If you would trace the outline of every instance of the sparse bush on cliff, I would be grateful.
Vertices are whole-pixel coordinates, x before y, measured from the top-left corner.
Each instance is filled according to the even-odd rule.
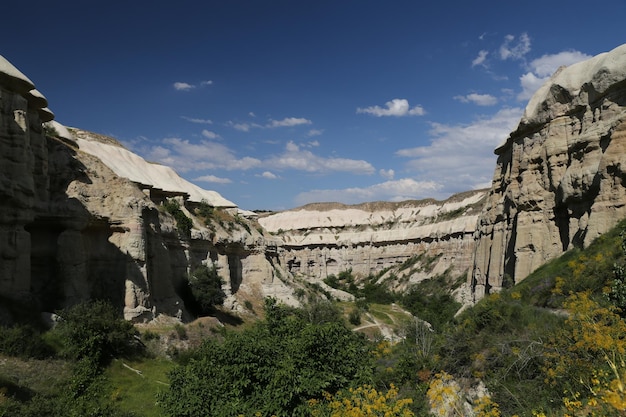
[[[177,229],[181,236],[188,238],[190,237],[193,224],[192,220],[181,210],[180,205],[176,199],[168,199],[164,204],[165,210],[175,218],[177,225]]]

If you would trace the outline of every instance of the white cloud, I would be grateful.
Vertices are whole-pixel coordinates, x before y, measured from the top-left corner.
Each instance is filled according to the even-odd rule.
[[[384,170],[386,169],[380,169],[379,171],[379,175],[384,178],[388,180],[390,180],[394,179],[395,175],[395,171],[392,169]]]
[[[323,130],[315,129],[311,129],[307,134],[307,136],[311,137],[318,136],[323,134]]]
[[[527,53],[529,53],[531,49],[531,42],[529,37],[526,33],[522,33],[516,43],[515,41],[517,39],[512,35],[505,36],[504,43],[500,46],[499,53],[502,60],[512,59],[516,60],[523,59]]]
[[[216,133],[205,129],[201,132],[203,136],[209,139],[216,139],[221,138],[219,137],[221,136]]]
[[[212,120],[208,119],[193,118],[184,116],[181,116],[183,119],[188,121],[192,123],[203,124],[211,124],[213,123]]]
[[[258,175],[258,176],[263,178],[272,180],[274,179],[278,179],[279,177],[275,174],[269,171],[264,171],[262,174]]]
[[[365,108],[357,108],[357,113],[364,113],[373,115],[377,117],[388,116],[392,116],[399,117],[403,116],[424,115],[425,112],[422,106],[416,106],[411,109],[407,99],[397,99],[397,98],[385,103],[385,108],[378,106],[372,106]]]
[[[375,170],[373,166],[366,161],[332,157],[328,158],[313,154],[311,151],[302,149],[292,141],[286,143],[285,152],[279,155],[264,161],[264,165],[279,169],[292,169],[314,173],[343,172],[350,172],[356,174],[372,174]]]
[[[281,120],[270,120],[267,126],[269,128],[284,127],[288,127],[306,124],[313,124],[310,120],[303,118],[288,117]]]
[[[237,130],[245,132],[249,132],[251,129],[256,128],[260,128],[264,127],[260,125],[255,123],[248,123],[234,122],[231,121],[227,122],[227,126],[229,126]]]
[[[194,181],[203,182],[213,183],[224,184],[228,184],[233,182],[230,179],[226,178],[222,178],[212,175],[206,175],[195,178]]]
[[[312,148],[313,147],[319,147],[320,145],[319,141],[316,140],[312,140],[314,141],[311,141],[301,144],[301,146]]]
[[[230,121],[226,124],[235,129],[240,131],[247,132],[254,128],[270,128],[291,127],[301,125],[307,125],[312,124],[312,121],[304,118],[287,117],[281,120],[276,120],[270,119],[268,123],[263,125],[257,123],[237,122]]]
[[[411,178],[405,178],[397,180],[388,181],[361,188],[357,187],[342,189],[327,189],[313,190],[296,195],[295,201],[297,205],[323,201],[332,202],[341,202],[347,204],[353,204],[370,201],[384,200],[389,201],[401,201],[413,199],[423,199],[431,196],[442,187],[436,181],[417,181]]]
[[[497,98],[491,95],[487,94],[479,94],[473,93],[463,96],[456,96],[453,98],[464,103],[472,103],[476,104],[480,106],[491,106],[496,104],[498,100]]]
[[[376,171],[373,166],[366,161],[334,157],[326,157],[315,154],[291,141],[286,144],[284,151],[280,154],[263,160],[247,156],[238,157],[232,149],[221,143],[207,140],[203,140],[197,143],[178,138],[168,138],[162,140],[158,146],[147,148],[136,149],[144,158],[170,166],[179,172],[223,169],[229,171],[262,168],[276,170],[296,170],[310,173],[323,174],[334,172],[340,172],[356,174],[372,174]],[[304,145],[310,148],[318,146],[317,140]],[[268,179],[270,174],[275,175],[269,170],[260,175]]]
[[[232,150],[220,143],[208,141],[202,141],[198,143],[194,143],[178,138],[168,138],[161,141],[161,145],[147,150],[143,153],[147,159],[159,162],[170,166],[180,172],[186,172],[190,170],[222,169],[231,170],[247,170],[261,166],[261,161],[255,158],[249,157],[238,158]]]
[[[437,198],[444,198],[452,193],[475,188],[481,188],[491,181],[496,158],[492,151],[504,141],[519,122],[523,110],[519,108],[505,108],[490,116],[480,118],[467,125],[449,125],[434,123],[430,132],[432,139],[430,145],[398,150],[396,154],[410,159],[407,163],[407,168],[419,174],[420,181],[432,181],[442,185],[441,190],[442,194],[431,196]]]
[[[176,90],[181,91],[188,91],[194,89],[195,87],[194,85],[183,82],[175,82],[173,85]]]
[[[193,89],[197,88],[197,85],[188,83],[186,82],[175,82],[173,85],[176,90],[181,91],[189,91]],[[209,80],[205,80],[200,82],[199,86],[202,87],[208,86],[213,84],[213,81]]]
[[[528,66],[529,71],[521,76],[520,80],[522,91],[518,96],[518,100],[528,100],[541,85],[546,82],[553,73],[561,66],[568,66],[581,61],[591,58],[591,56],[574,50],[564,51],[554,54],[547,54],[530,62]]]
[[[488,55],[488,51],[484,50],[481,50],[476,58],[472,61],[472,65],[470,66],[474,67],[479,65],[481,66],[485,66],[485,62]]]

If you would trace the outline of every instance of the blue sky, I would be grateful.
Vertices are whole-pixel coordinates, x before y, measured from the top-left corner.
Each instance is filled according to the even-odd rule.
[[[206,189],[215,190],[244,209],[287,209],[311,202],[332,201],[355,203],[364,201],[445,198],[454,193],[489,186],[495,165],[493,150],[517,124],[530,94],[557,68],[610,50],[624,42],[625,1],[606,0],[596,7],[587,1],[432,1],[309,0],[273,1],[56,1],[34,1],[3,4],[0,31],[0,53],[29,77],[46,97],[59,123],[112,136],[146,159],[172,166],[180,175]]]

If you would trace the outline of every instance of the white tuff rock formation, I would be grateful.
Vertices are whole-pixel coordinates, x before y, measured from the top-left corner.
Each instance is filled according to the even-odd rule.
[[[273,238],[264,236],[245,216],[249,214],[215,192],[204,190],[180,178],[169,168],[149,163],[116,144],[115,140],[75,129],[69,130],[52,120],[53,115],[44,96],[35,89],[33,83],[7,61],[0,56],[0,296],[30,302],[44,310],[51,311],[93,298],[109,299],[122,309],[126,319],[140,321],[151,320],[161,313],[182,318],[188,317],[184,302],[189,272],[202,264],[215,264],[224,281],[228,307],[243,309],[241,301],[272,295],[294,305],[293,289],[278,278],[288,279],[289,275],[278,262],[276,244]],[[189,236],[184,236],[177,230],[176,220],[159,205],[167,198],[177,198],[182,210],[194,222]],[[193,214],[194,209],[203,201],[220,211],[221,217],[208,226]],[[9,311],[0,306],[0,321],[11,321]]]
[[[476,247],[470,280],[476,299],[501,288],[507,275],[517,283],[545,262],[574,247],[583,247],[615,225],[626,213],[626,44],[609,52],[559,70],[532,97],[517,128],[502,145],[495,150],[498,157],[491,189],[477,227]]]
[[[470,266],[473,249],[473,237],[478,213],[486,193],[485,189],[456,195],[445,201],[426,200],[395,203],[386,202],[370,203],[350,206],[334,203],[323,203],[313,204],[259,218],[261,225],[282,240],[281,263],[287,266],[290,272],[319,282],[329,275],[351,270],[356,275],[365,276],[398,266],[409,259],[421,255],[434,261],[430,268],[425,269],[415,268],[410,277],[394,286],[405,286],[442,273],[451,268],[452,273],[458,275],[467,271]]]

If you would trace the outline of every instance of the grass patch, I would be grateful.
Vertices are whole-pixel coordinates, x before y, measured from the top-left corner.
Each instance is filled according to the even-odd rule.
[[[164,358],[157,358],[129,361],[120,359],[114,360],[105,372],[112,387],[112,398],[121,410],[134,413],[138,416],[147,417],[160,417],[164,415],[156,402],[156,396],[158,392],[163,391],[168,388],[168,372],[174,368],[175,363]]]

